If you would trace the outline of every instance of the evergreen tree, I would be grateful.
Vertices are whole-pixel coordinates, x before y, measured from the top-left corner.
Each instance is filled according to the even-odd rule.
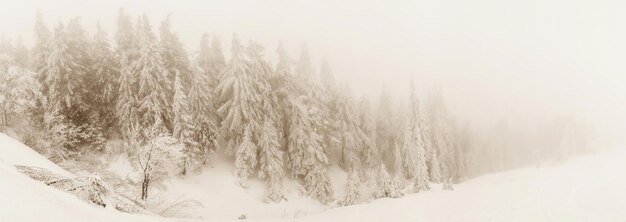
[[[388,172],[387,171],[384,164],[381,164],[381,165],[378,172],[378,186],[376,191],[374,195],[375,198],[388,198],[386,197],[394,198],[398,198],[402,196],[402,194],[399,187],[397,183],[397,181],[391,179]]]
[[[272,93],[276,98],[277,108],[276,112],[278,113],[279,119],[276,123],[276,127],[279,128],[281,137],[280,140],[282,145],[287,151],[289,132],[290,104],[291,96],[300,94],[296,89],[293,77],[293,61],[287,54],[284,49],[280,41],[277,49],[278,61],[275,67],[273,74],[268,80],[272,89]]]
[[[49,87],[49,91],[47,94],[50,105],[49,108],[58,107],[60,114],[71,120],[80,121],[84,119],[80,119],[84,106],[81,91],[82,87],[82,72],[75,71],[83,68],[75,61],[73,56],[70,52],[69,47],[68,38],[63,25],[59,24],[55,29],[54,36],[50,46],[50,53],[47,59],[47,63],[43,68],[45,71],[46,83]]]
[[[222,49],[220,40],[219,39],[216,35],[213,35],[211,46],[212,55],[214,59],[213,60],[213,66],[212,72],[218,75],[223,72],[223,69],[227,66],[225,57],[223,53],[223,49]]]
[[[441,169],[440,156],[437,150],[433,150],[432,156],[429,167],[430,171],[430,174],[429,174],[431,181],[436,182],[442,182],[444,181],[440,171]]]
[[[378,148],[377,148],[375,143],[377,134],[374,122],[371,116],[370,105],[368,100],[365,96],[361,98],[358,111],[359,113],[359,123],[360,135],[359,140],[361,144],[362,150],[362,159],[364,170],[368,170],[371,171],[378,167],[381,162],[381,159]]]
[[[235,175],[240,179],[240,183],[243,187],[247,187],[247,179],[253,172],[257,164],[257,157],[256,153],[257,151],[257,147],[253,141],[253,134],[251,125],[246,125],[243,136],[242,141],[238,146],[236,150],[235,157]]]
[[[69,20],[67,27],[67,35],[68,51],[72,56],[73,61],[78,65],[73,71],[75,76],[82,76],[82,81],[86,83],[87,82],[93,81],[92,76],[87,74],[92,64],[92,57],[90,53],[91,46],[92,44],[86,32],[80,23],[80,18],[76,17]],[[88,89],[83,89],[86,91]]]
[[[340,135],[339,136],[341,151],[341,165],[349,171],[361,169],[361,159],[360,159],[362,148],[360,142],[361,137],[360,133],[361,133],[359,126],[357,113],[355,105],[347,87],[345,87],[341,93],[341,97],[337,112],[337,131]]]
[[[200,49],[197,57],[197,61],[200,67],[204,70],[204,74],[208,77],[209,82],[212,89],[216,87],[220,79],[220,74],[226,65],[223,53],[218,39],[214,35],[212,44],[211,39],[208,34],[204,34],[201,39],[200,45]]]
[[[429,107],[429,121],[431,130],[430,134],[433,150],[436,150],[438,159],[439,168],[438,170],[441,177],[440,183],[453,176],[454,166],[452,140],[446,114],[445,106],[441,92],[437,92],[430,96]]]
[[[183,91],[183,87],[181,81],[181,76],[179,72],[176,73],[174,84],[174,97],[172,106],[173,114],[173,119],[172,123],[173,127],[172,136],[177,139],[179,143],[183,144],[185,147],[186,154],[190,154],[186,159],[183,170],[183,174],[186,174],[190,163],[194,154],[193,151],[197,150],[198,143],[193,139],[193,135],[194,131],[192,123],[192,117],[189,110],[189,106],[185,92]]]
[[[305,188],[311,197],[325,204],[331,202],[333,198],[333,192],[330,179],[327,174],[326,169],[328,163],[328,159],[323,149],[323,139],[320,133],[322,121],[319,109],[317,109],[315,104],[305,94],[292,100],[292,104],[289,140],[288,152],[289,162],[288,167],[294,177],[300,176],[304,176]]]
[[[269,202],[279,202],[285,197],[282,193],[283,162],[283,151],[280,150],[279,135],[277,130],[273,123],[273,121],[268,118],[266,118],[260,132],[259,143],[259,155],[260,163],[259,178],[266,179],[269,187],[269,191],[265,199]]]
[[[314,90],[314,97],[320,101],[324,117],[328,121],[325,121],[323,128],[324,143],[329,153],[339,153],[340,158],[339,163],[346,168],[346,161],[345,157],[346,151],[351,154],[356,154],[356,150],[352,149],[345,150],[346,146],[353,147],[354,143],[359,139],[356,136],[357,132],[353,130],[345,131],[347,126],[346,124],[350,125],[354,124],[354,119],[350,118],[353,113],[343,113],[340,111],[347,111],[353,107],[352,101],[343,101],[350,99],[347,88],[340,90],[336,85],[333,75],[326,59],[324,59],[320,71],[320,86],[321,90]],[[308,62],[305,58],[301,62],[305,67]],[[355,156],[352,155],[351,164],[356,162]],[[306,53],[303,57],[309,57]],[[342,102],[350,103],[347,104]]]
[[[429,189],[429,180],[428,169],[426,163],[426,157],[425,138],[423,133],[424,119],[419,109],[419,103],[413,89],[411,84],[411,93],[409,103],[409,113],[407,126],[404,137],[403,154],[405,158],[403,162],[406,175],[413,180],[414,187],[417,192],[427,190]]]
[[[138,83],[139,88],[137,96],[139,104],[138,111],[140,115],[140,123],[143,128],[149,127],[158,120],[164,123],[169,123],[169,119],[167,118],[170,105],[167,92],[170,92],[170,85],[167,80],[167,71],[163,63],[157,41],[146,15],[144,15],[137,26],[138,28],[137,38],[139,46],[138,58],[135,62],[134,72],[139,76]]]
[[[355,170],[353,170],[348,173],[348,177],[346,181],[346,192],[343,198],[339,203],[339,205],[344,206],[352,205],[356,203],[360,197],[359,189],[360,183],[359,173]]]
[[[122,138],[130,140],[136,132],[139,132],[140,128],[140,117],[138,111],[138,101],[134,89],[135,81],[132,69],[129,64],[127,64],[126,54],[122,54],[120,61],[120,74],[118,96],[116,106],[116,115]]]
[[[395,147],[394,142],[394,138],[397,138],[394,134],[393,124],[391,116],[395,114],[392,111],[392,106],[391,97],[384,86],[379,98],[378,106],[375,117],[376,119],[376,147],[380,150],[381,158],[383,161],[391,166],[395,166],[393,160],[393,155]]]
[[[47,83],[47,71],[45,68],[47,64],[47,59],[50,52],[52,34],[43,21],[42,14],[38,11],[37,13],[35,27],[35,43],[33,49],[33,64],[35,71],[37,75],[37,79],[41,86],[43,95],[47,95],[49,87]]]
[[[199,144],[196,150],[188,154],[193,162],[205,164],[208,156],[214,153],[217,148],[217,136],[218,131],[217,114],[211,99],[211,90],[207,86],[209,83],[208,77],[204,76],[204,71],[195,63],[193,61],[191,67],[193,80],[188,94],[189,108],[192,118],[193,139]]]
[[[94,81],[87,82],[89,91],[90,105],[101,119],[105,127],[109,127],[115,120],[115,103],[117,99],[120,75],[119,64],[119,60],[113,52],[108,42],[106,33],[102,29],[98,23],[96,32],[93,43],[92,52],[93,63],[89,72],[93,77]]]
[[[179,75],[181,79],[181,85],[186,89],[190,86],[191,78],[191,74],[189,60],[187,53],[183,47],[183,45],[176,34],[171,31],[171,17],[167,16],[165,20],[161,23],[160,30],[160,46],[161,56],[163,60],[164,67],[168,70],[168,80],[173,83],[176,75]]]
[[[234,153],[236,159],[249,159],[245,157],[238,156],[246,153],[255,156],[250,158],[256,158],[256,153],[250,153],[240,150],[250,147],[241,145],[244,142],[242,136],[247,127],[250,134],[248,140],[256,147],[263,118],[272,118],[272,111],[270,103],[272,99],[268,96],[269,90],[269,86],[262,76],[267,75],[262,72],[267,72],[262,65],[257,50],[253,44],[247,49],[240,44],[236,35],[233,39],[232,50],[232,57],[228,66],[224,69],[223,78],[216,90],[218,93],[222,106],[217,110],[223,122],[220,130],[226,142],[226,151],[230,154]],[[241,161],[240,164],[252,164],[257,162],[247,161]],[[254,170],[254,165],[245,166],[246,170],[247,169]],[[238,173],[237,175],[243,176],[247,177],[250,174],[244,173]],[[243,168],[244,166],[239,166],[237,168]]]
[[[232,154],[236,152],[236,147],[239,147],[245,127],[250,127],[251,133],[257,132],[260,126],[262,107],[261,103],[262,98],[255,85],[255,78],[245,53],[244,48],[239,42],[238,38],[235,36],[233,40],[231,61],[224,71],[225,77],[220,83],[216,89],[220,98],[222,106],[217,110],[222,120],[220,131],[226,142],[226,149],[227,153]]]

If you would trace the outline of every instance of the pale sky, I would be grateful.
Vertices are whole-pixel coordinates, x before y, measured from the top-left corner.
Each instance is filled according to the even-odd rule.
[[[375,1],[371,0],[323,1],[276,0],[256,1],[237,0],[233,1],[164,1],[160,0],[126,1],[119,0],[97,1],[75,0],[37,1],[30,0],[2,1],[0,5],[0,33],[13,38],[21,34],[28,45],[32,44],[34,16],[37,9],[41,10],[49,26],[76,16],[83,18],[83,26],[91,31],[99,20],[112,38],[118,10],[123,7],[134,16],[147,13],[155,30],[166,15],[172,13],[173,27],[190,51],[196,50],[201,35],[205,32],[219,34],[225,50],[229,50],[229,43],[234,31],[244,40],[254,40],[264,45],[269,59],[274,60],[277,41],[282,40],[293,58],[297,58],[302,43],[307,42],[315,64],[319,65],[324,55],[328,58],[337,79],[348,82],[351,88],[358,93],[377,97],[383,83],[397,96],[406,97],[411,77],[421,93],[437,88],[441,88],[453,113],[463,119],[471,119],[473,123],[492,123],[506,117],[524,121],[567,115],[583,117],[608,129],[626,129],[626,62],[626,2],[618,0],[527,0],[523,1],[501,0],[481,0]]]

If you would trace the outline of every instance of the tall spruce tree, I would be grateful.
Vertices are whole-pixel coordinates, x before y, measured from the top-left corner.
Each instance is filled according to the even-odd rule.
[[[259,120],[262,118],[261,113],[261,98],[255,88],[254,77],[244,50],[244,46],[240,43],[238,38],[234,35],[232,46],[232,58],[224,72],[225,77],[216,88],[220,101],[221,107],[217,110],[222,120],[220,130],[226,143],[226,151],[231,155],[235,153],[237,148],[242,141],[245,128],[250,127],[251,134],[259,128]]]
[[[158,43],[151,26],[145,14],[137,25],[138,29],[137,40],[139,48],[138,57],[134,64],[134,72],[138,77],[138,92],[137,97],[139,104],[138,110],[140,117],[140,123],[143,128],[151,127],[155,121],[159,121],[166,123],[171,124],[168,117],[170,104],[168,97],[168,93],[171,89],[167,77],[167,70],[163,63]],[[167,131],[165,127],[161,126],[163,131]]]
[[[139,102],[136,96],[135,89],[135,77],[132,71],[132,67],[128,63],[127,54],[122,54],[120,57],[120,73],[118,95],[115,108],[116,108],[116,115],[122,138],[129,140],[140,130],[140,118],[138,110]]]
[[[413,88],[411,83],[411,92],[409,100],[409,110],[405,133],[403,136],[404,140],[402,154],[404,156],[403,167],[405,170],[405,176],[412,179],[413,181],[414,188],[417,192],[427,190],[429,189],[429,179],[428,170],[426,162],[426,146],[423,127],[424,118],[419,107],[419,102]]]
[[[267,180],[269,190],[265,198],[267,202],[279,202],[285,198],[282,192],[283,162],[283,152],[280,148],[279,137],[278,131],[273,122],[270,118],[266,118],[261,129],[259,139],[259,162],[260,168],[259,173],[259,177]]]
[[[33,67],[37,75],[37,79],[41,86],[42,93],[47,96],[49,87],[47,83],[47,70],[45,70],[47,63],[47,59],[51,49],[50,48],[52,45],[51,41],[52,39],[52,33],[48,28],[43,21],[42,14],[38,10],[35,25],[35,41],[33,49]]]
[[[289,162],[288,166],[293,177],[304,176],[304,184],[305,188],[311,197],[325,204],[330,203],[333,199],[333,192],[331,182],[327,172],[328,159],[323,149],[323,138],[320,134],[323,119],[321,118],[320,111],[317,107],[317,104],[305,95],[302,95],[292,100],[292,104],[289,140],[288,152]]]
[[[94,81],[87,82],[87,86],[90,100],[90,104],[93,110],[99,117],[104,127],[109,127],[115,122],[115,103],[117,99],[120,74],[119,63],[119,59],[113,51],[107,39],[107,35],[98,23],[91,52],[93,62],[89,70],[90,75],[92,75]]]
[[[361,133],[358,121],[358,114],[353,99],[350,94],[349,90],[346,85],[341,92],[341,97],[338,104],[337,115],[337,132],[339,133],[339,137],[341,152],[341,164],[346,170],[351,171],[361,169],[361,152],[363,147],[360,145]]]
[[[193,138],[198,144],[197,149],[192,152],[187,154],[191,157],[192,163],[201,164],[206,164],[209,156],[215,152],[217,148],[217,139],[219,128],[218,129],[217,114],[212,99],[211,89],[206,85],[209,85],[209,81],[208,77],[204,75],[204,72],[197,63],[192,62],[191,65],[192,76],[193,80],[188,94],[189,108],[192,118],[193,130]]]
[[[177,74],[178,74],[182,85],[186,90],[190,86],[191,78],[190,64],[188,55],[178,37],[171,29],[171,16],[168,15],[165,20],[161,23],[160,30],[160,45],[161,57],[162,57],[164,66],[168,72],[168,80],[173,84]]]
[[[204,70],[204,74],[208,78],[211,89],[214,89],[217,85],[220,79],[220,74],[226,65],[224,56],[219,41],[215,35],[212,39],[213,41],[212,43],[209,34],[204,33],[201,39],[200,46],[197,58],[197,61],[200,67]]]

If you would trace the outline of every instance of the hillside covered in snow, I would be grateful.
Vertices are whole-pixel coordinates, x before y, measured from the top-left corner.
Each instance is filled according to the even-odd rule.
[[[227,166],[216,166],[204,174],[198,175],[184,181],[170,181],[169,191],[198,199],[205,207],[196,209],[205,219],[182,219],[162,218],[155,216],[127,214],[87,203],[68,193],[54,189],[19,173],[12,165],[25,165],[36,166],[67,175],[71,174],[10,137],[0,134],[0,194],[3,200],[0,206],[0,221],[237,221],[228,212],[246,214],[251,221],[385,221],[561,221],[625,221],[626,212],[619,208],[626,205],[626,177],[615,175],[613,169],[626,169],[626,155],[620,151],[578,157],[562,163],[550,163],[494,174],[484,175],[455,186],[453,191],[442,190],[440,184],[432,184],[432,190],[394,199],[381,199],[358,205],[324,209],[320,207],[318,211],[302,211],[298,214],[286,214],[296,208],[315,206],[316,202],[299,200],[270,205],[262,203],[262,191],[255,191],[252,183],[250,190],[244,191],[233,183],[234,179]],[[199,191],[208,188],[221,188],[219,193],[200,195]]]

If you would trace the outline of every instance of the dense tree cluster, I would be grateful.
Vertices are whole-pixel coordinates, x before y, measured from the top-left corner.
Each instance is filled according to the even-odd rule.
[[[472,147],[472,138],[467,127],[459,127],[448,114],[441,94],[435,93],[422,103],[412,86],[407,108],[395,103],[384,88],[377,103],[372,105],[366,96],[356,100],[347,85],[337,83],[326,59],[317,74],[305,44],[298,60],[291,59],[280,43],[277,50],[278,60],[274,66],[265,58],[264,47],[252,41],[245,44],[234,34],[229,59],[224,56],[219,38],[215,35],[204,34],[195,53],[188,53],[172,28],[170,16],[161,23],[158,37],[145,14],[133,22],[131,16],[120,10],[113,44],[109,41],[107,33],[98,25],[92,38],[83,28],[79,18],[70,19],[66,25],[60,22],[49,29],[39,13],[36,20],[34,46],[30,51],[18,41],[14,44],[2,39],[0,46],[0,77],[2,115],[26,113],[33,126],[40,127],[48,143],[34,145],[47,154],[63,159],[89,151],[103,149],[107,140],[118,139],[125,141],[125,153],[144,157],[167,138],[167,145],[181,144],[183,174],[208,163],[208,157],[219,151],[233,158],[236,175],[244,186],[247,179],[256,175],[267,181],[268,189],[266,200],[273,202],[284,200],[282,182],[286,175],[300,182],[309,196],[323,203],[329,203],[336,199],[328,173],[329,165],[338,165],[348,173],[346,194],[339,202],[344,205],[354,204],[360,196],[359,187],[365,180],[376,185],[374,197],[400,197],[406,183],[416,192],[428,190],[431,182],[444,183],[457,182],[477,171],[479,150]],[[155,159],[142,160],[147,171],[148,162]],[[22,67],[21,72],[7,67]]]

